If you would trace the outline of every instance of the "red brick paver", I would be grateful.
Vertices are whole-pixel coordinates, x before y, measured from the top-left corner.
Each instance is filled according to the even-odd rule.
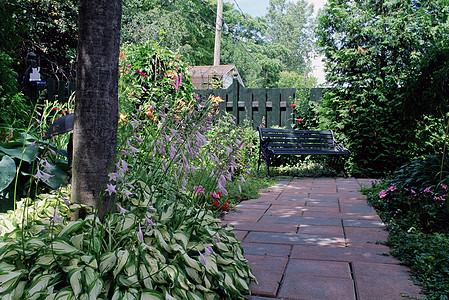
[[[373,208],[366,203],[366,198],[359,190],[361,185],[370,185],[371,180],[350,178],[305,178],[281,181],[275,186],[262,190],[259,198],[245,201],[238,205],[236,212],[231,212],[222,219],[224,223],[233,225],[236,236],[241,242],[245,255],[260,284],[251,284],[252,295],[251,300],[289,299],[314,300],[322,299],[361,300],[404,299],[402,295],[420,298],[420,288],[411,282],[408,269],[388,253],[390,249],[382,243],[389,237],[383,224]]]

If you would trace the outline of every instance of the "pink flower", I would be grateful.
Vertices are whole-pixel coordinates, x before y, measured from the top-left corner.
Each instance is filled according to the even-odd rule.
[[[220,199],[220,197],[221,193],[219,191],[218,193],[214,191],[212,194],[211,194],[213,198]]]
[[[387,191],[383,190],[379,193],[379,197],[382,198],[383,198],[387,195]]]
[[[199,194],[199,193],[203,193],[205,192],[204,188],[200,185],[198,186],[194,186],[194,193]]]
[[[291,104],[291,107],[294,108],[296,107],[296,104]]]
[[[392,186],[390,186],[387,190],[392,192],[396,190],[396,188],[393,184]]]
[[[297,120],[296,118],[296,121],[301,122],[304,120],[302,118],[298,118]]]
[[[430,188],[431,187],[427,187],[424,191],[424,193],[428,193],[433,194],[433,193]]]

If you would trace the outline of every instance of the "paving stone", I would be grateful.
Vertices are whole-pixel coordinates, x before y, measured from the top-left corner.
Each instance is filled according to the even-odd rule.
[[[335,246],[345,246],[345,241],[342,236],[334,235],[308,234],[282,233],[256,232],[249,232],[244,241],[247,242],[272,243],[273,244],[291,244],[289,245],[298,244],[308,245]]]
[[[299,225],[303,218],[299,216],[272,216],[264,215],[259,221],[258,223],[268,223],[287,224],[294,224]]]
[[[233,225],[235,230],[257,231],[268,232],[287,232],[296,233],[298,228],[298,224],[278,224],[258,222],[259,223],[250,222],[234,221],[230,221],[226,224]]]
[[[339,218],[335,218],[325,217],[327,218],[309,217],[303,216],[301,219],[299,224],[310,225],[316,225],[335,226],[341,226],[341,219]]]
[[[341,215],[338,211],[334,212],[329,212],[313,211],[305,210],[303,213],[303,217],[316,218],[320,218],[327,219],[325,218],[334,219],[341,219]]]
[[[376,211],[371,206],[366,203],[340,203],[340,208],[342,213],[355,213],[353,212],[359,213],[376,214]]]
[[[268,296],[275,297],[277,293],[279,287],[279,283],[282,279],[286,264],[287,264],[287,258],[281,257],[268,257],[264,255],[252,255],[248,254],[244,256],[248,260],[248,264],[252,270],[258,281],[258,284],[252,283],[250,287],[253,295],[258,296]]]
[[[313,300],[351,300],[355,299],[354,287],[352,279],[315,276],[302,276],[298,274],[285,275],[283,283],[278,295],[279,298],[284,299]]]
[[[303,211],[307,212],[311,212],[328,213],[338,213],[340,212],[338,206],[315,206],[305,205],[307,206],[303,207]],[[333,204],[335,203],[330,203]],[[325,201],[324,203],[326,203]]]
[[[243,247],[245,256],[247,255],[245,254],[257,255],[261,255],[277,257],[286,257],[286,258],[290,255],[291,247],[290,245],[265,244],[261,243],[257,243],[241,242],[241,246]]]
[[[236,230],[231,231],[233,232],[237,240],[242,241],[248,233],[248,231]]]
[[[420,288],[414,284],[410,279],[410,275],[407,267],[401,265],[383,264],[379,264],[363,262],[354,262],[353,267],[354,277],[359,298],[365,300],[403,300],[402,293],[414,297],[424,298],[420,294]]]
[[[297,233],[302,234],[320,234],[327,235],[344,236],[343,229],[341,226],[329,226],[309,225],[304,225],[304,224],[299,226]]]
[[[242,209],[246,209],[251,208],[249,209],[267,210],[270,206],[270,204],[254,203],[246,203],[244,200],[237,205],[235,206],[237,210]]]
[[[375,213],[374,214],[370,214],[353,212],[351,213],[341,213],[340,215],[342,219],[347,219],[366,220],[370,220],[374,221],[381,222],[381,220],[379,216]]]
[[[246,209],[244,210],[237,211],[235,212],[231,212],[227,214],[223,217],[223,220],[227,221],[232,220],[251,221],[256,222],[261,218],[264,213],[264,211],[257,209]]]
[[[349,263],[345,262],[341,262],[321,260],[309,260],[295,259],[291,259],[288,263],[287,268],[285,272],[285,276],[288,276],[292,274],[304,276],[334,277],[341,278],[352,279],[351,274]]]
[[[334,207],[338,208],[339,207],[339,203],[336,201],[321,201],[311,200],[307,200],[306,202],[306,206],[309,207]]]
[[[378,244],[375,243],[379,241],[384,243],[387,239],[389,234],[385,229],[381,228],[367,228],[349,227],[345,227],[345,231],[346,241],[348,246],[355,247],[378,247]]]
[[[329,246],[324,247],[322,246],[298,245],[293,245],[291,256],[291,258],[318,260],[340,261],[351,262],[359,261],[364,262],[369,262],[387,264],[397,264],[400,262],[389,253],[391,249],[386,246],[380,245],[382,247],[374,248],[361,248]]]
[[[265,215],[271,216],[272,215],[276,215],[281,217],[286,216],[302,216],[304,209],[305,211],[305,206],[293,205],[294,206],[280,205],[273,205],[266,211]]]
[[[384,228],[385,226],[383,222],[382,221],[370,220],[361,220],[347,219],[343,219],[343,226],[346,227],[354,227],[373,228]]]

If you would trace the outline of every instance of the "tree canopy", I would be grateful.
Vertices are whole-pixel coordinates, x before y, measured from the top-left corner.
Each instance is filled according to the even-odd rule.
[[[330,0],[320,17],[317,32],[320,47],[326,57],[327,80],[336,87],[325,95],[323,114],[331,128],[339,128],[340,133],[346,135],[352,146],[353,173],[358,174],[377,174],[393,169],[416,155],[422,154],[423,148],[428,152],[441,150],[443,140],[429,139],[429,136],[441,136],[436,128],[431,131],[425,119],[445,112],[435,108],[436,101],[429,102],[430,98],[443,99],[430,95],[437,94],[435,88],[439,89],[438,95],[447,94],[448,28],[448,14],[449,4],[445,1],[374,1],[370,0],[357,1]],[[446,83],[445,92],[440,88]],[[437,125],[439,120],[433,120]]]
[[[304,0],[293,3],[282,0],[271,0],[269,11],[265,17],[253,17],[238,10],[230,3],[224,3],[221,64],[236,64],[247,87],[277,87],[281,72],[288,71],[302,75],[310,72],[310,56],[313,38],[311,6]],[[5,24],[0,43],[0,48],[13,55],[20,63],[14,67],[16,72],[20,74],[24,72],[27,52],[34,51],[38,56],[42,71],[45,76],[58,79],[75,80],[75,61],[78,36],[77,17],[78,19],[77,0],[63,1],[37,0],[12,0],[0,3],[0,13],[5,16]],[[162,47],[180,53],[189,65],[213,65],[213,59],[216,13],[216,0],[194,0],[178,1],[156,0],[123,0],[122,29],[121,43],[141,43],[152,39]]]

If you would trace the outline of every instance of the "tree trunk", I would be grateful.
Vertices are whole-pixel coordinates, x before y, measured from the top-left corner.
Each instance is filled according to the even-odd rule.
[[[106,213],[114,208],[114,195],[105,194],[99,199],[108,179],[107,174],[111,167],[116,153],[117,145],[118,111],[119,44],[120,40],[121,13],[122,5],[121,0],[79,0],[79,32],[76,93],[73,142],[72,187],[71,195],[73,202],[89,205],[97,209],[101,220]]]

